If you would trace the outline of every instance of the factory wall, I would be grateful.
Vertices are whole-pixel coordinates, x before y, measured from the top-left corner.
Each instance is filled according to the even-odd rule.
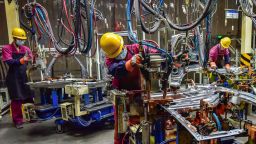
[[[8,36],[7,23],[6,18],[5,7],[4,0],[0,0],[0,27],[1,25],[0,30],[0,45],[2,45],[8,43]]]

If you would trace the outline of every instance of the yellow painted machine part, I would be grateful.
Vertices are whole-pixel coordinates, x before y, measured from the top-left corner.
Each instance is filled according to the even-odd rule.
[[[243,53],[242,56],[249,60],[253,59],[252,58],[249,54],[245,53]]]
[[[242,24],[241,39],[241,53],[250,53],[252,52],[252,48],[251,44],[252,40],[252,22],[251,18],[248,17],[243,14],[242,19]]]
[[[8,34],[9,42],[10,44],[13,40],[12,35],[12,29],[15,27],[20,27],[19,18],[18,8],[16,4],[15,0],[12,0],[11,4],[10,2],[9,4],[8,0],[4,0],[5,7],[6,17],[7,24]]]
[[[249,67],[250,65],[250,63],[245,60],[241,58],[240,57],[240,62],[241,62],[245,65]]]
[[[251,54],[246,53],[242,53],[240,59],[240,63],[241,67],[246,67],[250,68],[251,66],[252,58]]]

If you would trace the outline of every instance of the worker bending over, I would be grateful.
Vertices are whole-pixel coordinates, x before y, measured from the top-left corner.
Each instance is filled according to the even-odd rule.
[[[220,44],[218,44],[214,46],[210,49],[209,56],[210,66],[212,69],[223,68],[224,64],[226,69],[229,73],[230,69],[230,56],[229,47],[231,43],[231,39],[229,37],[225,37],[221,39]],[[223,60],[224,57],[224,62]]]
[[[112,82],[112,87],[119,90],[123,89],[128,90],[141,90],[140,79],[140,72],[139,65],[142,61],[143,60],[140,54],[139,48],[139,44],[125,45],[124,44],[123,38],[119,35],[112,33],[106,33],[101,37],[100,41],[100,45],[106,56],[106,64],[108,68],[109,74],[111,74],[114,78]],[[115,108],[114,110],[115,128],[114,139],[114,143],[117,144],[121,144],[123,136],[122,134],[118,136],[118,124],[117,111]],[[157,52],[153,50],[149,50],[150,53],[155,53]],[[148,48],[143,48],[146,49]]]
[[[23,121],[22,110],[22,103],[28,102],[32,102],[32,93],[28,85],[25,85],[28,81],[26,73],[27,67],[27,62],[31,60],[32,59],[32,55],[31,51],[28,47],[24,46],[24,44],[27,38],[24,30],[20,28],[14,28],[12,31],[12,35],[14,40],[11,44],[7,45],[4,45],[2,49],[2,58],[3,62],[7,63],[9,67],[9,68],[6,79],[6,83],[10,97],[11,101],[11,108],[12,116],[14,124],[18,129],[22,128]]]

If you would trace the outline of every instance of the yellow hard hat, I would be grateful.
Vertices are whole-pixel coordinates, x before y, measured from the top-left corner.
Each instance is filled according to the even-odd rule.
[[[114,58],[118,56],[121,52],[123,48],[124,44],[123,38],[120,35],[112,33],[107,33],[103,34],[100,40],[100,46],[103,50],[105,52],[106,56],[110,58]]]
[[[225,37],[221,39],[220,43],[223,48],[229,48],[229,47],[231,43],[231,39],[229,37]]]
[[[21,39],[22,40],[26,40],[27,39],[25,30],[21,28],[16,27],[16,29],[15,27],[12,31],[12,34],[13,38]]]

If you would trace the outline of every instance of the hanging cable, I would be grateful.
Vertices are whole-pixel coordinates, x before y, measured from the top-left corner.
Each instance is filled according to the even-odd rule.
[[[131,0],[127,0],[127,6],[126,10],[127,24],[128,38],[134,43],[139,43],[138,39],[137,41],[137,37],[136,35],[133,31],[132,28],[131,13],[132,5]],[[163,49],[159,48],[159,46],[157,45],[155,45],[149,42],[146,42],[149,40],[144,40],[140,42],[143,45],[149,47],[147,48],[152,48],[158,51],[159,52],[164,54],[168,58],[168,62],[171,63],[173,62],[172,57],[168,52]]]
[[[146,33],[149,34],[151,34],[157,31],[161,24],[161,20],[159,18],[155,17],[154,20],[156,21],[152,22],[155,24],[152,27],[148,28],[146,26],[145,22],[143,22],[143,19],[147,19],[145,18],[146,17],[142,18],[143,11],[147,12],[148,13],[143,16],[147,15],[151,15],[150,14],[154,16],[154,14],[149,11],[143,10],[142,6],[140,6],[140,1],[137,6],[139,8],[135,9],[135,13],[138,21],[140,22],[142,30]],[[160,4],[164,4],[162,3],[160,2]],[[161,5],[158,7],[162,7]]]
[[[206,59],[206,54],[207,56],[205,48],[205,43],[203,41],[203,37],[201,35],[199,27],[196,27],[195,30],[195,45],[197,46],[195,46],[199,55],[199,64],[202,66],[204,66]]]
[[[167,14],[167,13],[164,12],[164,16],[169,24],[171,28],[176,29],[174,30],[186,31],[190,30],[197,26],[210,12],[212,10],[211,7],[213,4],[211,3],[215,0],[208,0],[204,9],[201,15],[193,22],[189,24],[184,24],[180,25],[176,24],[170,20],[170,19]]]
[[[79,50],[83,53],[88,53],[91,49],[92,45],[93,31],[93,23],[94,7],[94,2],[95,1],[91,0],[91,4],[90,6],[87,0],[84,0],[84,8],[86,13],[87,21],[88,35],[87,42],[84,43],[88,43],[87,44],[86,48],[84,48],[81,50]]]
[[[57,30],[57,39],[54,35],[48,15],[46,9],[40,4],[35,2],[26,4],[25,6],[30,6],[32,10],[31,16],[26,14],[24,14],[27,19],[30,16],[33,21],[37,32],[40,38],[43,36],[47,36],[50,40],[49,45],[53,45],[57,52],[66,55],[72,55],[76,53],[77,49],[82,53],[86,54],[91,50],[93,37],[93,20],[97,19],[102,20],[103,16],[99,10],[94,9],[94,0],[90,0],[90,3],[86,0],[82,2],[79,0],[73,0],[69,1],[63,0],[61,1],[62,5],[61,10],[58,21]],[[97,18],[93,19],[94,15]],[[95,15],[94,10],[97,11]],[[67,48],[63,48],[63,46],[66,47]],[[86,23],[86,25],[83,24]]]
[[[41,25],[37,28],[43,28],[39,31],[41,31],[47,34],[47,35],[58,52],[62,54],[69,54],[74,50],[75,46],[75,41],[71,42],[67,49],[63,49],[58,43],[58,42],[55,37],[52,29],[51,24],[49,20],[48,14],[45,8],[40,5],[39,3],[35,3],[34,9],[35,15],[33,18],[34,18],[37,25]],[[62,21],[62,24],[67,31],[71,34],[74,40],[75,40],[74,36],[75,37],[73,32],[72,31],[71,24],[69,24],[69,29],[67,26],[66,27]],[[64,9],[63,7],[64,11],[66,6],[64,2]],[[66,15],[68,15],[67,12]],[[70,23],[69,21],[68,23]]]
[[[253,5],[251,4],[249,0],[239,0],[240,6],[244,14],[249,17],[254,18],[256,17],[256,15],[253,11]],[[256,2],[256,1],[254,0],[253,3],[254,5]]]
[[[139,0],[139,1],[145,9],[156,16],[157,18],[162,19],[164,18],[168,23],[170,27],[176,30],[183,31],[187,31],[192,29],[198,25],[212,10],[215,4],[216,4],[216,0],[208,0],[206,4],[205,5],[203,12],[200,15],[194,22],[186,24],[179,25],[172,22],[168,16],[168,14],[164,11],[161,12],[164,14],[159,13],[162,11],[158,11],[157,11],[152,8],[143,0]],[[162,1],[160,1],[160,5],[159,6],[163,6],[163,4],[161,5]],[[157,9],[161,9],[161,7],[160,8]],[[140,19],[138,16],[137,19],[139,18]]]

